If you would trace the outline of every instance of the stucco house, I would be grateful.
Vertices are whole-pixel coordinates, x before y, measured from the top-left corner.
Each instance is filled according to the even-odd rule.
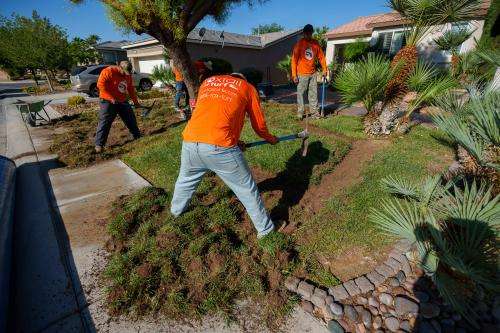
[[[127,52],[121,48],[126,45],[130,42],[126,40],[121,41],[107,41],[100,43],[95,46],[95,49],[100,53],[102,60],[103,64],[116,64],[120,61],[127,60]]]
[[[396,12],[385,13],[360,17],[348,23],[335,28],[329,31],[326,35],[328,41],[326,54],[327,62],[330,63],[334,60],[341,63],[343,59],[343,52],[347,44],[352,43],[358,39],[369,42],[371,47],[379,52],[392,56],[396,54],[404,45],[404,34],[406,21]],[[425,60],[444,66],[448,64],[451,60],[451,54],[448,52],[439,51],[434,42],[434,39],[451,29],[460,29],[467,28],[474,31],[471,37],[461,45],[460,53],[465,52],[475,47],[475,43],[474,39],[479,39],[483,31],[484,21],[490,4],[490,0],[485,0],[476,14],[467,21],[451,23],[432,27],[431,31],[425,36],[417,46],[420,56]]]
[[[287,31],[255,35],[248,35],[216,31],[207,29],[201,38],[200,29],[196,28],[187,37],[188,50],[193,60],[208,57],[220,58],[229,61],[235,71],[248,67],[255,67],[264,73],[264,81],[279,84],[287,82],[286,74],[276,69],[276,64],[292,51],[293,46],[300,38],[301,30]],[[126,51],[133,65],[135,70],[139,72],[150,73],[155,65],[165,64],[163,46],[154,38],[150,37],[145,39],[129,43],[121,47]]]

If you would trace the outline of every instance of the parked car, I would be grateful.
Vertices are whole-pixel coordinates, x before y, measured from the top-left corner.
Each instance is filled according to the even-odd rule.
[[[110,65],[93,65],[91,66],[79,66],[74,68],[71,72],[70,80],[71,82],[72,90],[79,92],[84,92],[88,94],[92,97],[98,97],[99,93],[97,86],[97,81],[99,76],[103,69],[107,68]],[[149,77],[149,74],[143,73],[138,73],[133,70],[132,76],[134,84],[137,89],[144,91],[150,90],[154,84]]]

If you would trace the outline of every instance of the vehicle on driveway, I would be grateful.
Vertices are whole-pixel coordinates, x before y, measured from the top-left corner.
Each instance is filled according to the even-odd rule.
[[[93,65],[91,66],[76,66],[71,72],[70,80],[73,91],[88,93],[91,97],[98,97],[99,93],[97,86],[97,81],[101,71],[111,65]],[[150,90],[154,84],[149,77],[149,74],[143,73],[138,73],[133,70],[132,77],[134,84],[138,90],[145,91]]]

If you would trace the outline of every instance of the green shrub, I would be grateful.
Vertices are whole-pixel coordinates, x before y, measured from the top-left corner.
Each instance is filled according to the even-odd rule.
[[[352,62],[360,60],[361,58],[367,54],[369,47],[369,43],[366,42],[361,39],[357,39],[354,43],[347,44],[344,51],[344,57],[346,62]]]
[[[263,78],[263,72],[253,67],[248,67],[240,70],[239,72],[245,76],[248,82],[255,86],[262,82]]]
[[[288,55],[286,57],[281,60],[277,63],[276,68],[286,73],[288,80],[292,79],[291,78],[291,57],[292,56]]]
[[[68,106],[72,107],[76,107],[82,105],[86,103],[86,101],[84,97],[78,95],[76,96],[72,96],[67,99],[67,102]]]
[[[212,57],[206,57],[201,59],[200,60],[200,61],[207,62],[211,62],[212,64],[212,69],[211,73],[214,75],[221,74],[225,74],[232,73],[233,71],[233,67],[231,63],[223,59]]]
[[[168,67],[164,65],[160,65],[158,66],[154,66],[152,72],[149,78],[155,82],[160,82],[164,85],[170,85],[174,84],[175,80],[175,77],[173,71]]]

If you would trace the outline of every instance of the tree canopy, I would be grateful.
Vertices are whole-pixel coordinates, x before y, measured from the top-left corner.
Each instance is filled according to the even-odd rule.
[[[100,55],[96,48],[95,49],[97,42],[101,39],[96,35],[91,35],[86,38],[75,37],[68,45],[68,55],[72,65],[83,64],[89,64],[101,61]]]
[[[252,28],[252,34],[255,35],[263,34],[268,33],[284,31],[282,30],[286,29],[281,25],[277,23],[271,23],[269,24],[260,24],[257,26]]]

